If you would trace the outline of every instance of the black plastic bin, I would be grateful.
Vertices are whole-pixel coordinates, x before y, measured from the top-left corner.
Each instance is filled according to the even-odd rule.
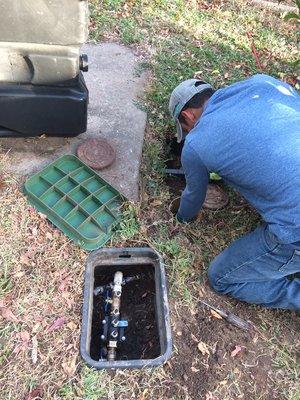
[[[87,260],[85,280],[82,327],[81,338],[81,355],[88,365],[97,369],[135,368],[152,367],[165,363],[171,355],[172,349],[172,342],[169,315],[166,280],[163,261],[161,256],[150,248],[103,248],[90,254]],[[99,357],[98,350],[101,343],[100,339],[102,326],[101,324],[102,318],[98,313],[100,308],[97,298],[94,294],[94,290],[97,285],[104,285],[110,281],[116,271],[122,271],[125,277],[137,273],[146,277],[143,282],[132,283],[124,286],[126,289],[122,295],[121,307],[127,308],[126,315],[129,323],[126,335],[127,339],[118,349],[119,355],[115,361],[108,361]],[[152,322],[143,323],[145,315],[153,317]],[[134,293],[141,290],[145,292],[140,292],[137,298]],[[145,341],[141,345],[141,339]]]

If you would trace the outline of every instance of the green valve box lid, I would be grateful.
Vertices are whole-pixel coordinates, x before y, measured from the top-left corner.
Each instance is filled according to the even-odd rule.
[[[85,164],[74,155],[66,155],[61,157],[49,165],[40,172],[32,176],[26,181],[24,189],[30,203],[39,211],[46,215],[48,219],[71,239],[75,241],[78,245],[87,250],[94,250],[99,248],[105,244],[111,237],[114,229],[122,218],[121,205],[127,200],[121,194],[104,180],[93,170]]]

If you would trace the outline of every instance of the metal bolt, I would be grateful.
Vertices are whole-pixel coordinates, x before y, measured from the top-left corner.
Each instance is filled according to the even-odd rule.
[[[104,340],[105,338],[105,336],[103,335],[101,335],[101,339]]]
[[[106,320],[102,320],[102,323],[103,325],[106,324]]]
[[[121,340],[124,341],[126,340],[126,337],[124,336],[122,336]]]
[[[88,56],[85,54],[83,54],[81,55],[80,56],[79,62],[80,66],[80,70],[84,71],[82,72],[87,72],[88,70]]]
[[[118,336],[118,332],[115,330],[111,332],[111,336],[114,338],[116,338]]]

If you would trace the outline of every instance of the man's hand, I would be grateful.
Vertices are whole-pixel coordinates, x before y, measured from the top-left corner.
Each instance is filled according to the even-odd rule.
[[[185,220],[178,215],[178,211],[180,204],[180,197],[176,197],[170,204],[170,210],[175,216],[178,222],[183,223],[188,223],[194,221],[199,218],[201,220],[203,215],[201,211],[195,217],[188,221]]]
[[[224,208],[229,202],[229,198],[226,192],[216,184],[208,184],[205,200],[203,204],[203,208],[212,210],[216,210]],[[200,211],[195,217],[188,221],[183,218],[177,214],[180,204],[180,197],[176,197],[170,204],[170,211],[175,215],[177,220],[182,223],[183,222],[187,222],[185,223],[191,222],[197,219],[202,219],[204,214]]]

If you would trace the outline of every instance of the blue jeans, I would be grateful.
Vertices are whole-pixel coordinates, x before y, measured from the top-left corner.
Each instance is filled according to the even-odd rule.
[[[258,304],[268,307],[295,310],[300,310],[300,279],[291,275],[300,272],[300,243],[294,244],[280,244],[276,236],[270,233],[267,226],[261,226],[252,232],[237,240],[233,243],[213,260],[209,268],[208,274],[210,283],[215,290],[220,293],[229,295],[235,298],[249,303]]]

